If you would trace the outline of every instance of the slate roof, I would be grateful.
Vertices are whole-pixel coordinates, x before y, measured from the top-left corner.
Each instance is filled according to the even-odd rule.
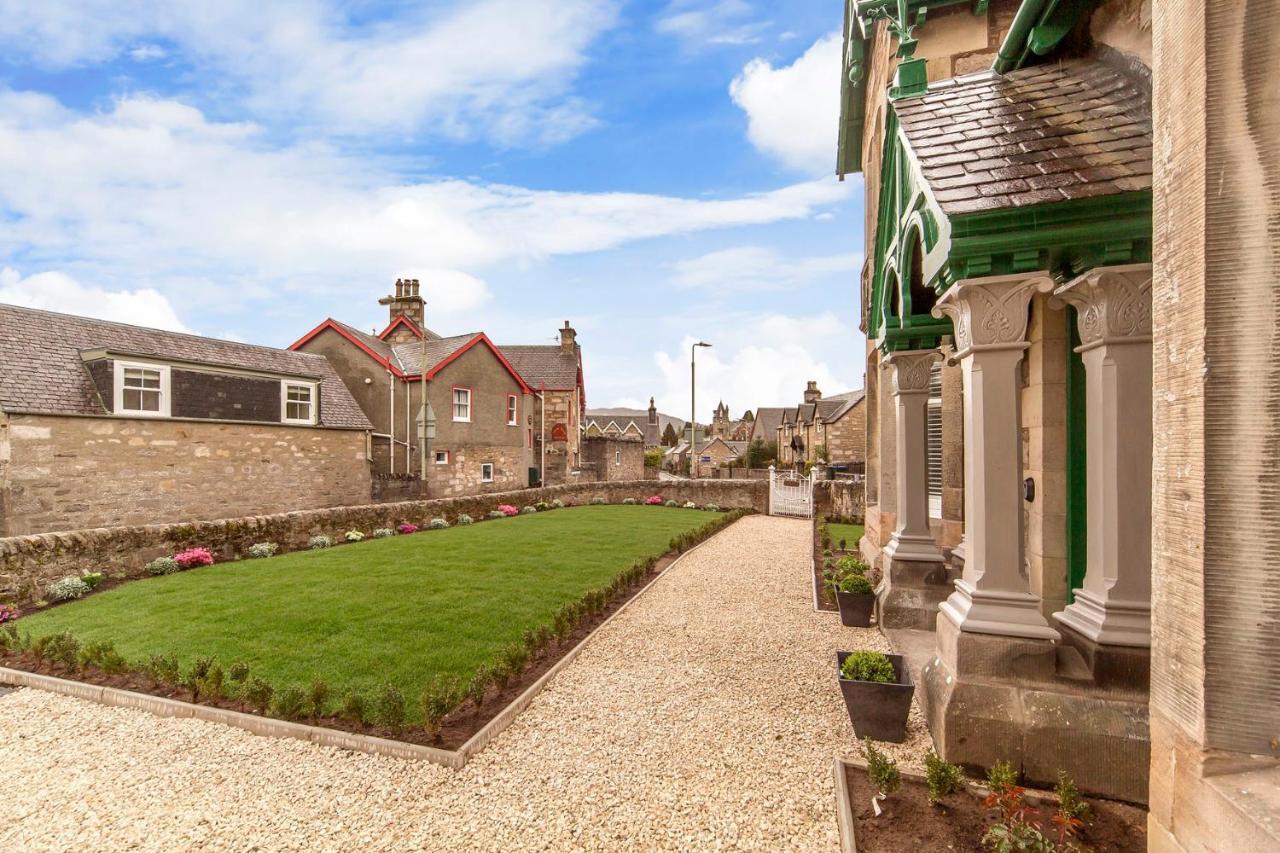
[[[385,359],[393,359],[392,345],[386,341],[372,334],[363,331],[337,320],[331,321],[337,325],[357,339],[367,347]]]
[[[859,390],[839,395],[835,395],[830,398],[823,398],[840,402],[840,406],[829,413],[823,419],[825,423],[832,423],[838,420],[846,414],[865,398],[865,391],[859,388]]]
[[[756,410],[754,427],[751,435],[752,441],[756,438],[761,438],[767,443],[776,441],[776,432],[782,422],[785,409],[776,407],[761,407]]]
[[[474,332],[466,334],[428,339],[426,349],[427,371],[429,372],[460,349],[476,338],[481,333]],[[420,339],[390,346],[397,366],[406,374],[417,375],[422,371],[422,347]]]
[[[577,353],[567,353],[558,345],[502,345],[498,347],[516,370],[534,390],[540,390],[544,385],[547,390],[573,390],[578,386],[579,358]]]
[[[924,95],[893,102],[904,134],[941,209],[948,215],[975,213],[1148,189],[1152,186],[1152,128],[1149,83],[1099,60],[1077,59],[1025,68],[1002,76],[990,71],[934,83]]]
[[[0,304],[0,409],[11,412],[65,415],[107,415],[81,358],[82,350],[106,349],[130,355],[215,366],[239,368],[320,381],[320,426],[333,428],[372,429],[371,424],[325,357],[317,355],[209,338],[8,305]]]

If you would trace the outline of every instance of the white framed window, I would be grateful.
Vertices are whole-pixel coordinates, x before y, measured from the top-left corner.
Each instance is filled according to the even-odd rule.
[[[507,425],[514,426],[518,424],[518,397],[515,395],[508,395],[506,411]]]
[[[471,422],[471,389],[463,387],[453,387],[453,421],[458,422]]]
[[[282,381],[281,386],[281,394],[282,406],[281,419],[283,423],[312,425],[316,423],[316,408],[317,386],[312,383],[305,383]]]
[[[622,460],[621,459],[621,451],[615,451],[615,465],[621,465]]]
[[[481,481],[484,483],[490,483],[494,482],[494,465],[491,463],[482,463],[481,468]]]
[[[436,465],[448,465],[450,460],[450,455],[448,450],[437,450],[434,454],[434,460]]]
[[[114,367],[114,410],[116,414],[152,417],[169,417],[171,413],[170,367],[161,365],[141,364],[116,361]]]

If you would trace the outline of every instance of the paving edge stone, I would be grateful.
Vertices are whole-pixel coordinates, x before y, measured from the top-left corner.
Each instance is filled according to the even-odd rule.
[[[0,685],[33,688],[111,706],[145,711],[157,716],[191,718],[232,726],[260,736],[298,739],[318,745],[407,760],[427,761],[458,770],[493,740],[523,712],[558,673],[576,659],[593,638],[684,559],[739,524],[739,519],[681,554],[578,643],[521,694],[455,751],[271,718],[115,688],[0,667]]]
[[[857,853],[852,806],[846,778],[846,767],[851,763],[838,756],[834,761],[834,777],[836,792],[836,813],[841,849],[842,853]]]

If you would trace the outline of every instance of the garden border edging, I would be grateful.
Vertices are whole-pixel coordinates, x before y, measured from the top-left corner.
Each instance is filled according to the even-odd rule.
[[[624,612],[682,560],[740,523],[741,518],[680,554],[565,654],[522,693],[455,751],[289,721],[83,682],[0,667],[0,684],[32,688],[110,706],[145,711],[161,717],[194,718],[238,728],[259,736],[292,738],[324,746],[407,760],[423,760],[458,770],[492,741],[524,711],[559,672],[575,660],[598,633]]]

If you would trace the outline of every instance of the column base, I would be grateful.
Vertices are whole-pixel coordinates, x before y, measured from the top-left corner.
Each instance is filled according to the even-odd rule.
[[[937,621],[936,655],[922,667],[920,697],[936,750],[946,760],[983,773],[1001,759],[1023,769],[1031,783],[1051,788],[1059,770],[1067,770],[1084,792],[1133,802],[1146,803],[1150,755],[1146,693],[1139,691],[1101,691],[1092,685],[1071,682],[1055,676],[1056,645],[1046,640],[967,633],[940,616]]]
[[[1106,600],[1087,590],[1081,589],[1076,591],[1075,600],[1062,611],[1053,614],[1054,619],[1101,645],[1137,647],[1150,649],[1151,642],[1150,603]]]
[[[940,607],[942,614],[961,631],[1015,637],[1056,641],[1061,636],[1048,623],[1041,612],[1039,599],[1030,593],[979,590],[967,581],[962,579],[955,582],[956,589]]]
[[[895,558],[888,561],[883,581],[877,591],[879,624],[881,628],[903,628],[934,631],[939,606],[954,589],[953,577],[941,559],[928,561],[910,560]]]
[[[1088,672],[1092,683],[1103,689],[1148,691],[1150,683],[1150,649],[1146,647],[1124,646],[1101,644],[1064,622],[1059,625],[1062,637],[1062,651],[1066,653],[1077,652]]]
[[[940,563],[944,560],[941,550],[931,536],[927,535],[919,536],[902,534],[895,531],[884,549],[885,560],[895,560],[932,563]]]

